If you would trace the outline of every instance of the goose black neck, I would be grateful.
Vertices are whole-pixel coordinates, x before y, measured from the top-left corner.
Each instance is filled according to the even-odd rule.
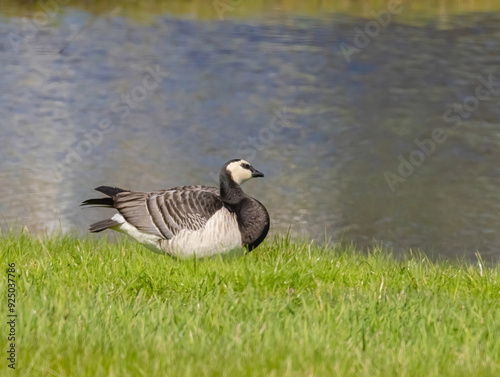
[[[230,204],[235,204],[239,202],[245,195],[243,191],[239,185],[233,180],[229,172],[228,173],[225,169],[221,171],[219,179],[220,189],[220,195],[223,202]]]

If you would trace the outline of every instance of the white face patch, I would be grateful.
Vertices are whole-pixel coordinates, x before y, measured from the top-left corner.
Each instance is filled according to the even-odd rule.
[[[229,171],[234,181],[239,185],[252,178],[252,172],[248,169],[243,168],[241,165],[247,164],[250,165],[247,161],[243,160],[239,160],[231,163],[226,167],[226,170]]]

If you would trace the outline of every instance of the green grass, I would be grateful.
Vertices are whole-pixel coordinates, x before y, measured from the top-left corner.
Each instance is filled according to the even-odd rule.
[[[180,261],[157,255],[127,240],[110,243],[104,239],[78,238],[70,236],[49,236],[41,239],[25,234],[0,236],[1,261],[5,277],[8,262],[16,262],[17,298],[17,370],[8,370],[5,349],[0,360],[0,375],[39,376],[389,376],[500,376],[500,267],[474,265],[463,262],[432,262],[418,255],[398,260],[382,249],[365,255],[352,248],[328,248],[282,239],[269,240],[247,256]],[[2,323],[6,322],[7,304],[4,296]],[[6,278],[1,278],[2,292],[6,292]]]
[[[222,19],[233,19],[252,20],[265,17],[272,19],[276,14],[287,15],[287,23],[293,23],[294,16],[309,17],[324,17],[336,13],[342,14],[369,19],[373,19],[373,12],[380,12],[388,9],[388,4],[398,4],[391,0],[364,0],[360,1],[346,0],[324,0],[320,1],[286,0],[152,0],[145,1],[141,0],[52,0],[1,0],[0,14],[7,16],[26,17],[31,21],[36,13],[40,12],[34,22],[38,24],[42,23],[40,16],[51,10],[48,21],[53,22],[59,19],[67,11],[73,9],[88,12],[103,17],[121,17],[143,23],[150,24],[158,15],[199,20],[219,21]],[[442,24],[450,16],[482,12],[500,12],[500,2],[493,0],[420,0],[416,1],[401,0],[402,10],[400,14],[392,16],[400,23],[420,24],[428,27],[429,19],[418,20],[422,17],[439,19]]]

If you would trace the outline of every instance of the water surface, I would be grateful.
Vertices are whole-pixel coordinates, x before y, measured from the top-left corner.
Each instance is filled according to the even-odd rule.
[[[105,184],[137,190],[152,190],[187,184],[216,184],[214,179],[225,160],[238,157],[247,159],[267,177],[247,183],[244,189],[269,207],[273,232],[288,232],[317,240],[352,241],[363,247],[379,242],[399,252],[415,247],[443,257],[481,253],[485,259],[500,260],[500,94],[495,92],[478,101],[475,88],[486,94],[483,79],[500,77],[500,14],[495,11],[461,12],[432,12],[405,8],[353,55],[346,54],[345,47],[356,47],[356,32],[375,20],[369,11],[383,12],[386,3],[375,1],[357,12],[329,9],[301,12],[275,7],[269,12],[252,8],[245,17],[236,17],[246,9],[244,1],[231,15],[198,17],[195,13],[159,11],[136,19],[118,8],[97,11],[71,6],[50,14],[47,25],[38,29],[29,39],[23,34],[23,17],[33,17],[33,9],[7,11],[0,19],[0,85],[3,91],[0,106],[0,211],[4,229],[19,223],[32,231],[57,230],[84,232],[88,224],[110,214],[105,210],[82,210],[77,204],[94,195],[93,188]],[[411,175],[394,179],[402,159],[409,160],[418,140],[430,139],[437,128],[444,130],[446,139],[428,155],[413,153],[417,165]],[[25,38],[13,45],[12,32]],[[159,72],[155,86],[151,70]]]

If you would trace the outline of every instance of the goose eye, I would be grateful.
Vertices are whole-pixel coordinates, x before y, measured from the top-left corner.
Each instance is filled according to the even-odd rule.
[[[241,166],[246,169],[249,169],[250,167],[250,165],[248,164],[242,164]]]

